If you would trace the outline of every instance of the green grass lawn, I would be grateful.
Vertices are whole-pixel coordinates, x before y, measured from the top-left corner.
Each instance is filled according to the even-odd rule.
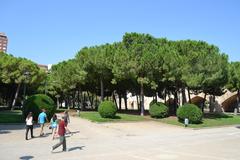
[[[94,122],[118,122],[135,121],[142,121],[147,120],[146,118],[142,116],[134,115],[127,114],[117,113],[115,118],[114,119],[106,118],[102,118],[99,114],[98,112],[93,112],[95,111],[89,112],[87,112],[83,111],[85,112],[80,112],[80,117],[86,119],[87,119]]]
[[[16,110],[12,111],[0,111],[0,123],[22,123],[23,121],[22,115],[22,111],[20,110]]]
[[[184,124],[178,121],[177,117],[171,117],[160,119],[154,119],[149,116],[143,116],[127,114],[123,114],[117,113],[116,118],[112,119],[108,118],[103,118],[97,113],[99,112],[87,112],[83,111],[85,112],[80,112],[80,117],[95,122],[118,122],[137,121],[147,121],[151,120],[156,121],[163,123],[180,126],[184,127]],[[198,124],[189,124],[189,126],[187,127],[194,128],[213,127],[220,126],[233,125],[240,124],[240,116],[230,115],[222,115],[206,114],[203,119],[202,123]]]
[[[233,125],[240,124],[240,116],[230,115],[215,115],[211,114],[213,115],[205,115],[203,119],[202,123],[198,124],[189,124],[189,126],[187,127],[194,128],[213,127],[220,126]],[[170,117],[166,118],[157,120],[158,121],[169,124],[181,126],[184,126],[184,124],[179,122],[177,118],[178,117]]]

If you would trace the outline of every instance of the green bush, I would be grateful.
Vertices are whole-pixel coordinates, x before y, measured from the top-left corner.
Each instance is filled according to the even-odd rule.
[[[197,106],[193,104],[186,104],[184,105],[177,110],[177,115],[178,119],[180,122],[184,122],[184,119],[187,118],[189,119],[189,123],[195,124],[200,123],[201,123],[203,115],[202,111]]]
[[[163,118],[168,116],[168,108],[165,104],[158,102],[156,102],[152,104],[149,109],[149,114],[150,112],[151,117],[156,118]]]
[[[35,94],[37,95],[33,95],[27,98],[28,99],[24,101],[23,108],[23,114],[24,118],[26,117],[29,112],[31,112],[33,113],[33,117],[35,121],[37,121],[39,113],[41,113],[41,110],[44,109],[46,110],[46,113],[49,120],[52,117],[56,110],[56,107],[53,100],[49,97],[47,95],[41,94]]]
[[[157,103],[157,99],[156,101],[155,99],[151,101],[149,105],[149,109],[153,104]]]
[[[98,111],[101,117],[106,118],[114,118],[116,114],[117,110],[117,108],[113,102],[111,101],[105,101],[101,102],[98,108]]]

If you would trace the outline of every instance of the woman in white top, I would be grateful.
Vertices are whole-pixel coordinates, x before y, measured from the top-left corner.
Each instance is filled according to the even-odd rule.
[[[28,134],[30,128],[31,134],[31,138],[34,138],[33,133],[33,119],[32,112],[29,112],[29,113],[26,118],[26,134],[25,139],[28,140]]]

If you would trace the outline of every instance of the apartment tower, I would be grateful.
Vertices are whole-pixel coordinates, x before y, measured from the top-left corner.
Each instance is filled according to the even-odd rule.
[[[0,52],[5,52],[6,54],[7,50],[8,39],[7,36],[5,34],[0,32]]]

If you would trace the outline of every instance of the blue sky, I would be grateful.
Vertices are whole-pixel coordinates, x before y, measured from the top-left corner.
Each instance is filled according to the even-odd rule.
[[[236,0],[100,0],[33,0],[1,0],[1,11],[0,32],[5,32],[9,39],[8,53],[12,54],[17,57],[25,57],[39,64],[55,64],[61,61],[73,58],[82,47],[114,42],[121,41],[122,37],[125,32],[131,32],[148,33],[158,38],[165,37],[171,40],[180,40],[185,39],[202,40],[218,46],[222,52],[229,54],[229,61],[240,61],[240,45],[239,41],[240,35],[240,1]]]

